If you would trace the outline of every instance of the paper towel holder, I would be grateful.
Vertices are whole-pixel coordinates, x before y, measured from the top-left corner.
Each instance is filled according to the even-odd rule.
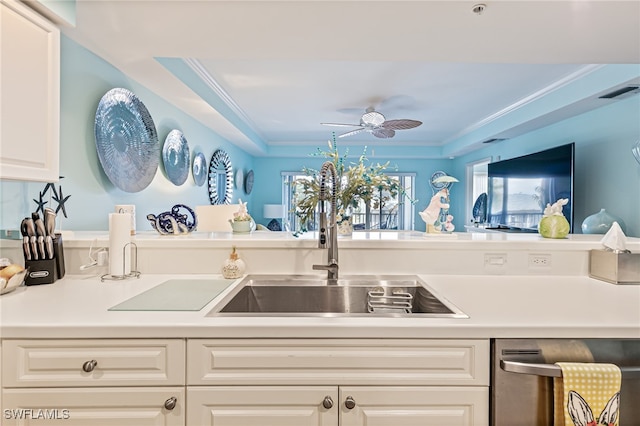
[[[121,275],[105,274],[101,276],[101,282],[104,282],[106,280],[122,280],[130,278],[140,278],[140,273],[137,269],[137,246],[134,242],[129,242],[123,246],[123,271],[126,270],[126,255],[127,245],[131,250],[131,259],[132,269],[130,273]]]

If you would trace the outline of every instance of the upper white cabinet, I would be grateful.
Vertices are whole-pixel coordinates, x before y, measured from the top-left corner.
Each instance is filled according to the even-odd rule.
[[[60,66],[60,32],[56,26],[31,9],[16,0],[0,0],[0,103],[0,179],[52,182],[59,181]]]

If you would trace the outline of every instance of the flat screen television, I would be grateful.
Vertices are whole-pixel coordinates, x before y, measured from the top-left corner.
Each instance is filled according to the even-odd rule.
[[[488,164],[488,194],[487,221],[491,228],[516,232],[537,232],[538,224],[547,205],[555,203],[558,199],[566,198],[570,201],[563,207],[563,213],[570,225],[573,233],[573,192],[575,144],[571,143],[553,148],[515,158],[495,162]]]

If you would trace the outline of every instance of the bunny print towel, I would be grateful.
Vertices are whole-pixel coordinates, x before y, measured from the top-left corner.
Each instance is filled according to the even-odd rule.
[[[619,409],[621,378],[621,371],[616,365],[610,364],[584,363],[567,363],[560,362],[556,363],[562,370],[562,378],[554,378],[554,426],[619,426]]]

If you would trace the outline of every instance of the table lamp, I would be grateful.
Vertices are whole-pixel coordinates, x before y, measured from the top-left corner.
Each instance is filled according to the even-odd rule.
[[[267,228],[272,231],[282,231],[281,221],[285,216],[285,206],[281,204],[265,204],[263,208],[263,217],[266,219],[273,219],[268,223]]]

